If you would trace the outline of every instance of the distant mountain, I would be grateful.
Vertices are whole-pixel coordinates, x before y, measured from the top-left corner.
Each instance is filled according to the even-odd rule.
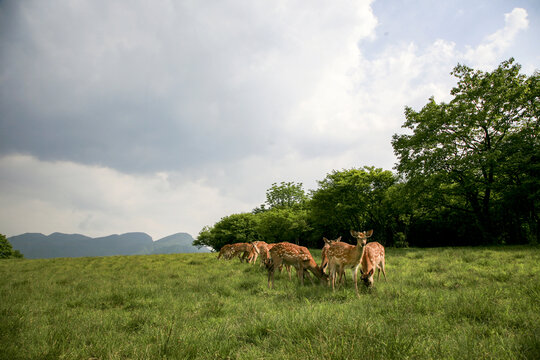
[[[192,246],[193,238],[188,233],[177,233],[154,242],[148,234],[138,232],[119,235],[112,235],[104,237],[94,238],[78,234],[72,234],[54,233],[47,236],[39,233],[28,233],[8,238],[14,249],[18,250],[28,259],[63,257],[82,257],[124,255],[152,254],[190,253],[197,252],[208,252],[208,249],[202,249]]]
[[[158,240],[153,243],[153,247],[152,254],[160,254],[183,253],[192,253],[209,252],[209,250],[205,248],[200,249],[192,245],[194,240],[192,236],[186,233],[177,233]]]

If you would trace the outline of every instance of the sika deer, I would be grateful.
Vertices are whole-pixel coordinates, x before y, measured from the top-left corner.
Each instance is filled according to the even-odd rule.
[[[245,259],[247,263],[246,259],[249,253],[252,249],[254,245],[247,243],[234,243],[236,244],[232,244],[231,253],[231,258],[233,258],[237,256],[240,258],[240,262],[243,262]]]
[[[264,263],[264,259],[266,259],[266,253],[268,252],[267,248],[268,244],[266,242],[262,241],[256,241],[251,243],[253,247],[250,251],[249,255],[248,256],[248,262],[254,264],[256,261],[259,255],[261,255],[261,265],[262,267]]]
[[[270,250],[277,244],[275,243],[271,243],[266,245],[266,251],[261,251],[261,257],[262,257],[264,261],[264,265],[268,268],[272,263],[271,255],[270,254]],[[282,263],[281,264],[278,268],[280,272],[281,273],[283,269],[283,265],[284,265],[288,273],[290,281],[291,279],[291,265]]]
[[[221,248],[217,257],[217,259],[220,259],[222,257],[227,260],[230,259],[232,251],[232,249],[233,249],[231,244],[226,244]]]
[[[383,246],[377,242],[370,242],[364,246],[364,250],[360,264],[361,278],[364,283],[367,287],[373,287],[373,280],[374,270],[378,268],[378,274],[377,278],[379,281],[381,269],[384,276],[386,282],[385,263],[385,250]]]
[[[266,261],[269,257],[269,247],[270,245],[263,241],[257,241],[252,244],[258,249],[253,249],[249,256],[253,257],[252,261],[254,264],[259,256],[260,256],[261,261],[260,262],[260,266],[264,266],[266,262]]]
[[[355,286],[356,293],[358,294],[357,277],[357,273],[363,254],[363,248],[366,243],[368,238],[372,236],[373,230],[361,232],[358,232],[351,230],[351,235],[357,239],[357,244],[356,246],[341,242],[336,242],[330,245],[327,253],[328,257],[328,262],[330,270],[330,277],[333,290],[335,290],[335,283],[338,272],[340,276],[340,282],[346,268],[353,268],[353,279]]]
[[[320,266],[323,272],[325,272],[327,267],[328,267],[328,259],[327,252],[331,244],[335,242],[340,242],[342,237],[340,235],[340,237],[334,240],[330,240],[324,237],[323,238],[323,242],[324,240],[325,244],[322,249],[321,254],[321,266]]]
[[[286,242],[282,242],[274,245],[270,250],[270,254],[271,260],[267,262],[268,274],[268,284],[269,288],[273,288],[274,282],[274,270],[282,265],[291,265],[295,267],[302,286],[303,284],[304,270],[309,270],[314,275],[322,281],[327,281],[327,277],[315,262],[312,256],[307,248]],[[307,271],[306,274],[312,283],[313,283]]]

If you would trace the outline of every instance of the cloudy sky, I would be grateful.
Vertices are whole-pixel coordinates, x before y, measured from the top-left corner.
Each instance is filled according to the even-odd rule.
[[[454,80],[449,73],[458,62],[482,70],[493,70],[500,62],[513,56],[527,75],[540,68],[540,3],[536,0],[420,1],[416,0],[338,1],[263,1],[47,0],[0,0],[0,233],[11,236],[29,232],[59,232],[101,236],[136,231],[146,232],[155,239],[185,231],[196,237],[203,226],[215,224],[223,216],[251,210],[265,201],[265,191],[275,182],[287,181],[302,182],[306,190],[313,189],[330,171],[367,165],[392,170],[395,163],[390,136],[402,132],[404,106],[420,109],[432,95],[438,101],[448,101]]]

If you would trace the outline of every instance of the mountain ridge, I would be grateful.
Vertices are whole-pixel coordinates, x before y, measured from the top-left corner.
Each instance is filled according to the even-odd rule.
[[[184,253],[208,252],[208,249],[198,248],[191,244],[194,240],[190,234],[182,232],[176,233],[154,241],[148,234],[141,232],[130,232],[122,234],[114,234],[94,238],[80,234],[67,234],[59,232],[54,232],[48,235],[40,233],[26,233],[7,238],[14,249],[20,251],[26,258],[31,259],[65,257],[109,256],[118,255],[138,255]]]

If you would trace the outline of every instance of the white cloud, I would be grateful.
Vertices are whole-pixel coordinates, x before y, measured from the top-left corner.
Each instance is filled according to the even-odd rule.
[[[204,180],[176,183],[169,178],[169,174],[162,173],[140,176],[123,174],[108,168],[82,165],[70,162],[42,162],[30,156],[15,155],[0,158],[0,198],[3,204],[0,210],[1,228],[8,236],[17,235],[23,232],[41,232],[46,234],[57,231],[69,233],[81,233],[91,236],[98,236],[135,231],[146,232],[156,240],[162,237],[178,232],[188,232],[195,237],[204,225],[211,225],[224,215],[247,206],[235,198],[228,198],[220,193],[219,189],[207,185]]]
[[[486,41],[475,48],[469,47],[463,57],[476,68],[485,70],[489,70],[497,65],[500,59],[500,55],[511,46],[516,37],[520,31],[527,29],[529,24],[527,10],[520,8],[515,8],[509,13],[505,14],[505,27],[486,37]]]

